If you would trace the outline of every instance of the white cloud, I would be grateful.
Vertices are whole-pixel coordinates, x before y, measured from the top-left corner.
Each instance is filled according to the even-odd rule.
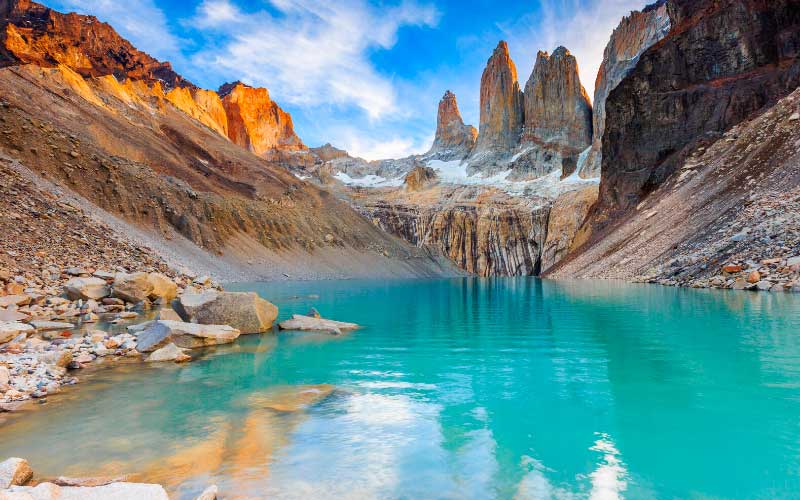
[[[523,87],[532,71],[538,49],[551,52],[560,45],[565,46],[577,58],[581,82],[591,97],[593,97],[596,76],[603,58],[603,53],[613,29],[617,27],[622,17],[627,15],[633,10],[639,10],[649,3],[645,0],[541,0],[541,13],[536,16],[526,16],[512,24],[499,26],[508,38],[511,54],[518,66],[520,83]]]
[[[156,6],[154,0],[138,0],[134,2],[121,2],[117,0],[55,0],[56,6],[65,11],[75,11],[82,14],[93,15],[99,19],[112,25],[116,31],[131,42],[137,48],[161,60],[169,60],[173,62],[181,59],[180,41],[169,29],[166,16],[162,10]]]
[[[209,40],[222,42],[195,54],[195,65],[203,65],[222,74],[242,79],[252,84],[266,86],[282,102],[300,106],[359,106],[372,120],[398,110],[396,91],[391,78],[379,73],[369,59],[370,52],[377,49],[390,49],[396,43],[398,30],[404,26],[435,26],[440,13],[434,8],[407,1],[394,6],[379,9],[363,0],[268,0],[272,11],[244,12],[229,0],[205,0],[198,9],[195,24],[209,35]]]
[[[427,151],[433,141],[433,132],[417,140],[408,136],[400,136],[381,131],[373,135],[357,128],[341,128],[331,131],[330,142],[338,147],[344,149],[353,156],[359,157],[370,160],[401,158]]]

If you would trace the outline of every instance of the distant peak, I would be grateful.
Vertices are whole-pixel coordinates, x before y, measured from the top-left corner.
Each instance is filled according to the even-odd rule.
[[[228,95],[237,87],[241,86],[247,88],[251,87],[238,80],[237,81],[226,83],[219,87],[218,92],[217,92],[220,97],[224,97]]]
[[[448,90],[443,94],[442,100],[448,100],[455,99],[456,97],[454,93],[452,91]]]
[[[501,40],[498,44],[494,52],[496,53],[500,53],[505,55],[509,55],[509,50],[507,42],[503,40]]]
[[[552,54],[553,57],[563,57],[571,55],[570,52],[567,48],[563,46],[560,46],[556,48]]]

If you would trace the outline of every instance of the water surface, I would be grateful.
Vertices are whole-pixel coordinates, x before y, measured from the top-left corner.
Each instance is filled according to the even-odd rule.
[[[555,282],[530,279],[461,279],[429,281],[356,281],[234,285],[230,289],[255,290],[279,305],[282,319],[313,306],[329,318],[360,323],[366,328],[340,337],[309,333],[245,336],[234,345],[210,350],[190,365],[126,366],[103,372],[38,410],[0,426],[0,456],[26,456],[40,476],[135,473],[135,478],[163,482],[176,498],[192,498],[209,483],[216,483],[227,498],[353,498],[422,499],[473,498],[785,498],[800,490],[800,300],[792,295],[676,289],[609,282]],[[336,389],[320,402],[303,407],[310,390],[327,392],[329,383]]]

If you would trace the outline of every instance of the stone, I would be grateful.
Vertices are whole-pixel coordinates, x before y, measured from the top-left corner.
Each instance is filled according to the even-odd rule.
[[[0,366],[0,386],[4,386],[9,384],[10,380],[10,373],[7,367],[3,366]]]
[[[161,308],[156,314],[155,320],[163,320],[182,321],[182,319],[174,309],[170,308]]]
[[[0,323],[9,322],[19,322],[28,320],[30,317],[26,314],[19,312],[15,310],[8,310],[0,309]]]
[[[510,56],[507,43],[501,40],[488,61],[482,75],[480,87],[480,115],[479,132],[475,147],[473,151],[473,156],[483,152],[506,152],[512,150],[519,140],[523,123],[523,95],[518,82],[516,67]]]
[[[151,484],[118,482],[100,486],[80,486],[76,487],[66,486],[59,486],[53,483],[46,482],[33,487],[16,486],[11,488],[6,493],[0,493],[0,499],[5,500],[3,494],[7,495],[8,500],[135,500],[169,500],[169,496],[161,485]]]
[[[174,343],[170,343],[160,348],[151,353],[146,359],[147,362],[161,362],[174,361],[179,362],[191,360],[191,357],[185,354],[184,350],[178,347]]]
[[[30,323],[36,330],[40,332],[64,330],[71,330],[75,328],[74,324],[65,322],[49,321],[45,321],[35,320]]]
[[[73,362],[75,362],[81,365],[85,364],[90,363],[96,358],[89,354],[81,354],[74,358]]]
[[[76,478],[61,476],[51,482],[58,486],[85,487],[91,487],[102,486],[114,483],[124,482],[129,478],[126,476],[104,477],[88,477]]]
[[[749,273],[747,278],[747,282],[751,284],[755,284],[759,282],[761,279],[761,273],[758,273],[760,272],[754,270]]]
[[[743,278],[737,278],[732,287],[733,290],[744,290],[748,288],[748,282]]]
[[[0,345],[9,342],[21,334],[27,335],[33,333],[36,329],[32,326],[24,323],[14,322],[5,322],[0,324]]]
[[[800,256],[795,256],[787,259],[787,264],[786,262],[787,267],[794,268],[797,266],[800,266]]]
[[[455,94],[447,89],[439,104],[437,118],[437,127],[433,144],[426,157],[433,157],[445,161],[457,159],[462,159],[468,155],[474,147],[478,136],[477,130],[472,125],[465,125],[459,110]]]
[[[319,403],[329,397],[335,391],[335,386],[328,384],[320,384],[316,385],[310,385],[275,387],[260,393],[256,393],[250,396],[248,403],[252,408],[267,409],[281,413],[293,413],[298,412],[312,405]]]
[[[312,307],[308,312],[306,315],[306,316],[319,319],[321,317],[320,313],[315,309],[317,308]]]
[[[554,144],[569,148],[576,154],[590,146],[592,135],[592,108],[588,95],[580,82],[577,61],[564,46],[556,48],[552,55],[539,50],[533,71],[525,87],[524,96],[524,130],[523,141],[529,142]]]
[[[423,190],[436,182],[437,178],[436,172],[432,168],[425,166],[418,166],[409,171],[404,178],[404,183],[406,190],[414,192]]]
[[[764,291],[768,291],[773,287],[773,283],[769,281],[765,280],[762,280],[757,282],[756,286],[758,290]]]
[[[345,331],[358,329],[360,326],[356,324],[336,321],[320,318],[294,314],[291,319],[281,322],[278,326],[283,330],[290,330],[311,331],[326,332],[338,335]]]
[[[6,489],[12,486],[22,486],[32,479],[34,473],[25,459],[13,457],[6,460],[0,463],[0,490]]]
[[[153,291],[153,284],[148,280],[149,274],[142,272],[129,274],[120,273],[116,277],[113,285],[112,296],[134,304],[147,300]]]
[[[722,270],[726,273],[732,274],[741,272],[744,268],[740,265],[727,265],[723,266]]]
[[[151,299],[162,299],[166,302],[173,300],[177,295],[178,288],[176,283],[167,276],[160,273],[149,273],[147,279],[153,287],[149,297]]]
[[[31,298],[29,295],[19,294],[17,295],[9,295],[0,297],[0,307],[19,306],[27,305],[31,302]]]
[[[211,292],[195,295],[184,294],[172,304],[177,313],[186,321],[203,324],[222,324],[229,325],[245,334],[258,333],[271,329],[278,313],[277,307],[252,292]]]
[[[195,500],[216,500],[218,493],[218,489],[216,485],[211,485],[204,490]]]
[[[90,299],[97,300],[105,298],[110,294],[110,290],[105,280],[93,277],[76,277],[70,279],[64,286],[64,291],[68,298],[72,300],[86,300]]]
[[[240,331],[227,325],[212,325],[188,323],[165,320],[158,320],[151,324],[139,334],[136,349],[140,352],[151,352],[173,342],[176,346],[189,349],[231,343],[240,336]]]
[[[66,350],[58,350],[54,351],[47,351],[38,355],[39,360],[47,364],[56,366],[62,368],[67,368],[73,360],[73,355],[72,351]]]

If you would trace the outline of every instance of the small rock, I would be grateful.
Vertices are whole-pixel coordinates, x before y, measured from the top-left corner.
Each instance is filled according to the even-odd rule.
[[[750,272],[747,278],[747,282],[751,284],[755,284],[759,282],[761,279],[761,275],[762,274],[757,271],[754,271]]]

